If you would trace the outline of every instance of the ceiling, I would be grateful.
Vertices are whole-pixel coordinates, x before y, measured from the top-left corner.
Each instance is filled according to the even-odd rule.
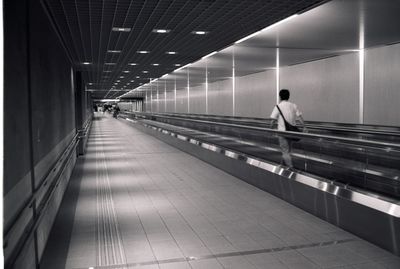
[[[360,48],[368,49],[400,42],[400,32],[397,28],[400,24],[400,0],[332,0],[316,7],[275,26],[265,29],[258,34],[240,43],[231,45],[211,56],[197,61],[182,69],[168,74],[157,80],[139,87],[133,91],[125,94],[124,98],[134,97],[144,91],[149,90],[153,91],[161,88],[170,91],[174,90],[175,86],[164,85],[170,81],[187,81],[187,76],[189,76],[190,87],[204,84],[206,80],[210,82],[232,78],[232,66],[235,66],[235,77],[261,72],[269,69],[274,70],[276,66],[277,56],[277,49],[279,49],[279,66],[287,66],[350,53],[358,53]],[[188,85],[184,83],[177,83],[176,90],[184,89]]]
[[[141,85],[149,82],[150,78],[157,78],[178,68],[177,64],[182,66],[191,63],[212,52],[225,48],[241,38],[292,15],[310,9],[327,0],[41,0],[48,11],[59,33],[76,70],[81,70],[88,90],[92,91],[93,98],[97,99],[117,97]],[[170,33],[155,33],[153,29],[168,29]],[[130,28],[130,31],[113,31],[113,27],[122,28]],[[207,31],[205,35],[195,35],[192,31]],[[139,54],[142,49],[150,52],[146,54]],[[170,50],[177,54],[167,54]]]

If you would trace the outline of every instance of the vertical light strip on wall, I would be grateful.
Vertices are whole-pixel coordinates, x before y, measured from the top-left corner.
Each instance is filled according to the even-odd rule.
[[[174,77],[174,111],[176,114],[177,110],[176,107],[176,103],[177,99],[176,101],[177,96],[176,87],[176,74]]]
[[[279,48],[277,48],[276,51],[276,102],[278,105],[279,101],[279,97],[280,83],[280,55]]]
[[[364,9],[360,9],[361,11],[359,22],[359,123],[362,124],[364,123],[364,71],[365,65],[364,67],[365,57],[365,24],[365,18]]]
[[[4,140],[4,118],[3,120],[4,114],[4,81],[3,72],[4,68],[3,47],[3,42],[0,42],[0,70],[2,70],[0,73],[0,108],[0,145],[0,175],[4,175],[4,148],[3,144]],[[3,36],[3,0],[0,3],[0,40],[4,41]],[[0,258],[0,264],[4,264],[4,251]],[[0,213],[3,217],[3,207],[4,203],[1,203],[0,208]],[[0,236],[0,242],[1,246],[4,246],[3,241],[3,236]],[[0,185],[0,190],[3,194],[3,184]]]
[[[158,81],[156,87],[157,91],[156,100],[157,108],[157,112],[160,112],[159,105],[159,99],[160,101],[159,94],[159,85]]]
[[[190,89],[189,84],[190,86],[189,82],[190,84],[189,77],[189,68],[187,68],[187,113],[190,113]]]
[[[232,59],[232,115],[235,116],[235,63],[234,50],[233,48]]]
[[[365,53],[364,49],[360,49],[359,54],[359,123],[362,124],[364,123],[364,67],[365,69],[364,62],[365,58]]]
[[[152,90],[152,86],[150,83],[150,90],[151,104],[150,102],[151,106],[150,111],[153,112],[153,97]]]
[[[166,80],[164,80],[164,112],[167,112],[167,93]]]
[[[146,89],[146,95],[145,106],[145,110],[148,111],[148,99],[149,101],[148,96],[148,92]]]
[[[206,103],[206,114],[208,114],[208,64],[206,60],[206,73],[205,80],[206,78],[205,84],[206,88],[206,92],[205,96],[206,100],[205,99]]]

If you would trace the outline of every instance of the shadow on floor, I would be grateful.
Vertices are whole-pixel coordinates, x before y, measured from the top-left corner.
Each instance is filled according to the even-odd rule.
[[[44,251],[40,265],[40,269],[53,268],[51,269],[57,268],[58,269],[65,268],[68,252],[74,221],[75,212],[80,191],[80,187],[82,179],[82,174],[84,162],[84,158],[78,158],[76,165],[67,188],[54,224],[51,232],[49,236],[47,245]]]

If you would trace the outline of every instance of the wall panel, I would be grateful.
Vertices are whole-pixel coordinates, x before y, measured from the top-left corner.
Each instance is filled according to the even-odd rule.
[[[188,102],[187,81],[187,75],[186,70],[182,70],[181,75],[177,76],[176,83],[176,87],[177,91],[176,96],[176,109],[177,113],[188,113]]]
[[[393,45],[367,50],[365,52],[365,79],[364,102],[364,123],[368,124],[389,125],[393,125],[400,126],[400,111],[399,107],[400,103],[400,44]]]
[[[304,116],[305,120],[352,123],[358,123],[359,97],[359,76],[358,53],[344,55],[320,60],[292,66],[284,67],[280,68],[280,84],[281,88],[288,88],[291,92],[290,100],[298,105]]]
[[[235,94],[235,115],[245,117],[259,117],[268,118],[270,115],[273,107],[276,103],[276,75],[275,70],[266,71],[240,77],[236,77]]]
[[[206,89],[205,84],[199,86],[193,87],[190,88],[190,113],[199,114],[206,114],[206,93],[205,95]]]
[[[232,79],[225,79],[227,80],[216,81],[208,84],[208,110],[209,114],[217,115],[221,115],[232,116],[233,112],[233,104]]]
[[[71,64],[41,5],[30,1],[31,14],[35,14],[30,23],[31,45],[31,61],[30,61],[32,73],[31,85],[32,97],[32,108],[34,164],[39,164],[43,158],[51,152],[54,154],[53,160],[61,153],[70,141],[64,139],[74,131],[75,127],[74,89],[71,79]],[[45,167],[41,167],[37,178],[35,178],[36,182],[41,182],[43,171],[47,171],[53,163],[49,162]],[[54,153],[53,149],[57,146],[58,150]],[[64,141],[63,145],[59,144]]]

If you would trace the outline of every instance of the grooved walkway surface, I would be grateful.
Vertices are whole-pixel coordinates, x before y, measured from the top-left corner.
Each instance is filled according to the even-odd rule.
[[[98,114],[94,121],[85,157],[79,160],[43,257],[41,265],[43,269],[80,268],[174,268],[241,268],[353,268],[400,268],[400,258],[393,255],[299,209],[226,173],[137,130],[130,125],[105,115]]]

